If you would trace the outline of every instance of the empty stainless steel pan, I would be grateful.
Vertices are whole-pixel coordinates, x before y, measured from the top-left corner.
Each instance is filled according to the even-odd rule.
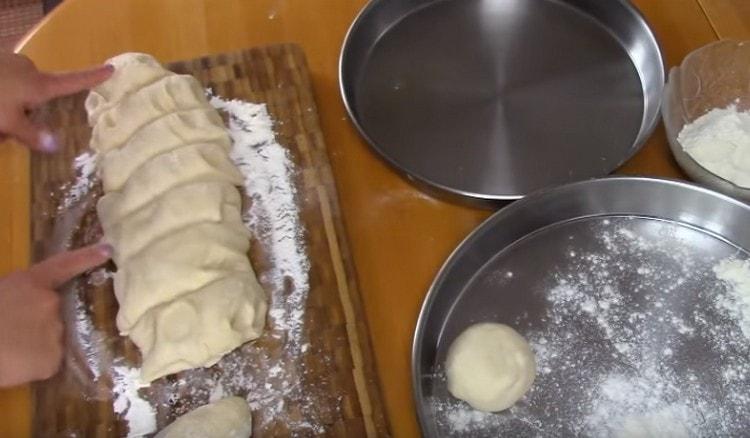
[[[542,187],[608,174],[636,152],[650,134],[656,123],[664,79],[662,54],[653,33],[640,13],[626,0],[371,0],[354,22],[346,38],[340,60],[340,77],[342,96],[353,122],[375,150],[395,167],[414,179],[449,192],[482,201],[518,198]]]

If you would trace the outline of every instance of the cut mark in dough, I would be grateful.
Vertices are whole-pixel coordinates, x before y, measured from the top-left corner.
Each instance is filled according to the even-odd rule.
[[[122,334],[126,334],[129,330],[144,313],[157,305],[177,298],[218,279],[233,273],[252,272],[247,255],[249,244],[246,229],[239,218],[233,222],[213,223],[203,223],[184,228],[153,242],[130,258],[122,262],[114,276],[114,286],[120,307],[117,317],[117,325]]]
[[[100,155],[99,163],[102,182],[105,192],[121,190],[124,185],[133,173],[145,163],[159,155],[187,145],[206,143],[221,145],[228,153],[231,147],[231,140],[219,115],[212,109],[202,108],[171,113],[154,120],[137,131],[122,147],[110,150]]]
[[[220,145],[210,144],[197,144],[184,146],[157,156],[145,163],[133,173],[121,191],[108,193],[99,200],[98,207],[99,212],[111,217],[108,221],[115,221],[135,211],[169,190],[180,185],[189,183],[218,181],[225,182],[234,186],[242,184],[243,178],[226,153]]]
[[[189,75],[168,75],[125,97],[110,109],[102,112],[92,130],[91,147],[101,154],[122,146],[134,135],[136,131],[154,120],[163,116],[168,113],[193,109],[206,108],[208,104],[204,89],[196,79]]]
[[[100,204],[98,211],[101,224],[107,240],[115,249],[113,260],[118,264],[131,257],[152,242],[187,226],[204,222],[229,222],[232,217],[241,217],[241,196],[235,187],[225,182],[199,181],[178,186],[155,198],[145,205],[125,216],[117,216],[107,208],[111,203]]]

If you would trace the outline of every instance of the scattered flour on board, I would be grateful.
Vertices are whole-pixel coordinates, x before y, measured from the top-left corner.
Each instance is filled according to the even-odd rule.
[[[99,380],[104,361],[102,359],[102,350],[104,343],[104,336],[95,328],[86,304],[82,299],[78,287],[68,291],[65,297],[66,314],[73,323],[67,327],[70,341],[77,348],[69,349],[69,353],[79,353],[79,357],[74,355],[70,364],[74,372],[79,374],[79,380],[88,385],[89,381],[93,385]],[[88,283],[93,286],[101,286],[113,278],[114,272],[108,271],[104,266],[90,272],[87,278]]]
[[[299,375],[288,375],[290,367],[297,374],[306,373],[300,360],[309,347],[303,331],[305,310],[309,288],[309,275],[310,263],[306,252],[305,233],[296,199],[295,168],[288,151],[277,142],[273,127],[273,122],[264,104],[258,104],[237,100],[224,100],[209,93],[211,105],[229,115],[229,131],[233,141],[233,147],[230,156],[245,178],[244,190],[252,202],[243,219],[250,230],[268,252],[270,267],[260,278],[262,283],[270,284],[273,291],[268,313],[273,336],[284,338],[284,357],[266,361],[258,367],[256,377],[234,371],[241,368],[242,363],[234,363],[242,357],[229,357],[220,363],[225,377],[217,383],[209,397],[219,394],[232,395],[243,389],[250,389],[247,397],[252,410],[264,409],[271,412],[261,421],[277,421],[286,412],[285,399],[296,399],[309,411],[314,411],[313,401],[307,400],[300,386]],[[322,432],[322,425],[304,419],[288,417],[282,420],[293,430],[309,429],[315,432]],[[285,367],[280,366],[280,361],[284,361]]]
[[[89,283],[94,286],[99,286],[103,285],[107,282],[114,279],[114,272],[110,271],[103,267],[95,270],[90,273],[89,278]]]
[[[156,431],[156,412],[152,405],[146,400],[140,397],[138,390],[141,386],[138,381],[141,370],[120,365],[115,365],[112,369],[113,388],[114,400],[114,412],[123,416],[128,425],[128,437],[139,437]]]
[[[267,274],[277,289],[284,289],[287,278],[292,280],[295,291],[284,302],[272,301],[268,314],[278,326],[284,326],[290,333],[290,347],[298,351],[302,348],[302,321],[309,284],[309,262],[304,245],[304,233],[295,199],[294,168],[287,150],[277,142],[273,129],[273,123],[265,105],[235,100],[224,100],[216,96],[211,96],[210,102],[216,108],[229,114],[229,129],[234,145],[230,156],[245,178],[245,189],[253,204],[244,216],[245,222],[251,231],[270,249],[272,269]]]
[[[71,327],[72,335],[71,340],[76,345],[70,349],[84,357],[79,358],[74,356],[72,366],[85,390],[91,390],[100,378],[105,345],[102,334],[96,330],[90,316],[81,300],[77,290],[70,290],[69,302],[72,307],[70,313],[74,323]],[[156,431],[156,411],[150,402],[139,395],[138,390],[141,385],[138,379],[140,374],[138,369],[119,365],[111,369],[113,385],[112,392],[115,413],[121,415],[128,425],[128,438],[142,437]],[[68,210],[86,196],[96,183],[97,157],[95,151],[85,151],[74,158],[73,167],[76,176],[72,182],[64,185],[60,189],[63,195],[57,211]],[[90,285],[99,286],[112,279],[114,274],[103,267],[91,272],[87,279]],[[89,374],[84,374],[83,367],[84,365]]]
[[[431,402],[441,433],[450,436],[580,436],[626,438],[733,436],[750,426],[746,414],[750,406],[750,261],[738,260],[739,252],[723,244],[728,258],[706,256],[699,246],[714,238],[674,224],[628,218],[613,218],[591,222],[597,245],[577,247],[574,240],[562,256],[560,265],[541,276],[547,315],[537,324],[524,332],[537,358],[537,378],[530,392],[517,405],[502,413],[479,413],[445,393],[434,393]],[[638,223],[653,222],[660,231],[646,236]],[[695,347],[710,350],[709,356],[695,361]],[[523,327],[524,316],[513,323]],[[515,276],[498,275],[508,281]],[[445,379],[437,366],[438,378]]]
[[[75,323],[68,328],[73,332],[73,341],[78,347],[76,350],[81,352],[85,364],[75,362],[74,367],[86,366],[93,382],[97,382],[101,374],[100,368],[101,366],[100,351],[102,340],[102,336],[95,328],[85,308],[85,304],[81,300],[78,294],[71,290],[69,298],[72,300],[72,313]],[[82,382],[87,382],[89,379],[83,376]]]
[[[61,188],[65,194],[59,207],[61,210],[69,208],[87,195],[89,191],[94,185],[96,180],[95,176],[97,167],[97,154],[93,151],[85,151],[74,158],[73,166],[76,176],[72,183],[66,184]]]
[[[73,323],[70,327],[71,335],[70,339],[75,346],[70,348],[74,355],[73,361],[70,365],[86,391],[94,387],[101,376],[101,372],[104,341],[102,335],[95,328],[77,290],[69,290],[67,298],[70,309],[66,312],[71,315]],[[113,404],[114,412],[123,416],[128,425],[128,438],[145,436],[156,431],[156,412],[153,406],[138,394],[140,371],[137,369],[119,365],[111,368]],[[61,186],[63,196],[58,210],[63,211],[73,206],[87,195],[96,182],[97,156],[94,151],[85,151],[74,158],[73,167],[76,176],[72,182]],[[87,279],[92,286],[100,286],[113,277],[113,273],[102,267],[93,271]],[[76,352],[84,357],[75,357]],[[84,365],[88,374],[83,370]]]

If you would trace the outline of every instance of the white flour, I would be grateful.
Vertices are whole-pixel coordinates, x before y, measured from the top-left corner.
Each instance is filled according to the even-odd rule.
[[[675,376],[661,376],[658,369],[642,369],[643,377],[614,373],[609,375],[595,387],[596,395],[593,402],[591,411],[585,418],[588,431],[593,436],[604,436],[609,435],[615,438],[680,438],[694,436],[690,432],[700,427],[697,410],[680,399],[680,389],[671,381]],[[677,401],[670,402],[673,398]]]
[[[750,301],[750,263],[714,259],[697,249],[702,245],[718,245],[712,238],[684,227],[657,222],[643,227],[644,219],[615,218],[591,222],[597,245],[579,247],[573,239],[558,268],[544,274],[540,284],[548,285],[540,292],[546,301],[546,314],[538,324],[524,333],[536,355],[538,376],[531,390],[521,402],[503,414],[479,413],[447,395],[432,400],[441,430],[452,436],[581,436],[623,438],[672,438],[735,435],[749,426],[746,414],[750,408],[750,338],[743,335],[742,327],[750,324],[750,313],[736,311]],[[695,348],[709,348],[712,357],[695,362]],[[497,278],[507,283],[519,274],[500,271]],[[524,327],[523,315],[510,325]]]
[[[128,426],[128,438],[142,437],[156,431],[156,411],[150,402],[139,395],[138,390],[140,386],[138,379],[140,373],[138,369],[120,365],[112,367],[112,391],[114,412],[122,416]],[[73,290],[71,299],[74,322],[73,329],[75,346],[70,346],[85,363],[76,362],[72,364],[73,372],[81,373],[80,367],[85,365],[89,374],[78,374],[79,381],[85,386],[84,390],[89,391],[96,386],[96,382],[100,379],[102,363],[105,354],[103,350],[105,343],[100,332],[95,329],[90,316],[79,297],[77,291]],[[71,184],[64,185],[61,189],[64,195],[57,210],[64,211],[72,207],[87,195],[96,182],[96,171],[97,155],[92,151],[85,151],[74,158],[73,166],[76,176]],[[103,268],[93,270],[87,281],[94,286],[100,286],[112,278],[114,274]],[[92,393],[96,397],[100,394]]]
[[[74,159],[73,166],[76,176],[73,182],[69,185],[61,187],[65,194],[59,207],[60,210],[69,208],[88,194],[89,190],[93,187],[95,180],[94,176],[96,172],[97,156],[95,152],[91,151],[84,151]]]
[[[273,127],[273,122],[264,105],[235,100],[225,100],[209,94],[213,106],[229,115],[229,131],[233,141],[231,157],[245,178],[245,192],[253,203],[244,215],[245,223],[266,251],[271,267],[259,277],[261,282],[272,289],[269,315],[271,335],[285,343],[285,357],[267,358],[255,366],[256,372],[248,376],[242,354],[230,355],[218,365],[223,371],[221,380],[214,383],[213,394],[234,395],[247,390],[251,409],[268,411],[259,424],[282,420],[293,430],[309,429],[319,432],[322,426],[301,418],[286,417],[285,399],[296,399],[303,405],[311,403],[301,389],[300,376],[288,373],[305,373],[300,359],[308,347],[303,330],[306,303],[309,290],[309,275],[310,263],[306,251],[303,227],[297,206],[294,165],[287,150],[277,142]],[[308,410],[313,411],[314,406],[308,406]]]
[[[94,327],[83,302],[79,298],[77,293],[74,298],[74,310],[75,323],[72,328],[75,337],[75,341],[79,347],[78,350],[83,355],[83,359],[94,383],[98,380],[101,373],[100,369],[101,365],[99,350],[102,340],[101,335]],[[87,377],[83,377],[83,381],[88,381]],[[84,364],[77,363],[76,366],[80,366]]]
[[[113,279],[115,273],[106,269],[105,267],[101,267],[92,271],[91,272],[88,278],[89,283],[94,286],[100,286]]]
[[[713,173],[742,187],[750,188],[750,112],[739,112],[734,103],[726,108],[715,108],[683,127],[678,136],[678,142],[689,155],[705,168]]]
[[[156,412],[150,403],[146,400],[140,397],[137,390],[141,387],[138,381],[140,370],[125,366],[115,365],[112,369],[113,388],[114,400],[114,413],[122,415],[128,425],[128,438],[135,437],[140,437],[152,433],[156,430]]]
[[[721,306],[731,313],[734,318],[740,321],[742,331],[745,337],[750,339],[750,262],[746,260],[726,259],[721,262],[717,265],[713,269],[717,277],[728,285],[730,292],[727,297],[722,297],[718,302]]]
[[[294,291],[282,301],[273,300],[268,312],[276,327],[286,329],[289,334],[289,347],[298,352],[302,347],[302,322],[309,285],[308,271],[310,267],[304,244],[304,229],[301,223],[295,198],[294,167],[286,149],[276,141],[272,121],[264,104],[257,104],[236,100],[224,100],[212,95],[211,105],[229,114],[229,129],[233,142],[231,157],[244,176],[246,193],[252,200],[252,204],[243,217],[250,230],[270,251],[272,269],[264,275],[270,276],[266,280],[273,284],[275,289],[284,290],[287,279],[292,282]]]

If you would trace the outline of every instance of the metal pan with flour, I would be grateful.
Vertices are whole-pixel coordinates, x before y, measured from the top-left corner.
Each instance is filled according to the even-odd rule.
[[[750,407],[750,266],[748,260],[750,207],[731,198],[684,182],[644,178],[617,177],[575,183],[531,195],[496,213],[462,242],[440,270],[423,304],[414,339],[412,365],[414,392],[423,433],[432,436],[679,436],[738,435],[750,427],[745,411]],[[448,347],[465,328],[479,322],[494,322],[510,325],[529,341],[537,363],[537,378],[528,394],[509,410],[499,413],[478,412],[448,394],[444,366]],[[646,435],[632,435],[633,430],[646,431]]]

